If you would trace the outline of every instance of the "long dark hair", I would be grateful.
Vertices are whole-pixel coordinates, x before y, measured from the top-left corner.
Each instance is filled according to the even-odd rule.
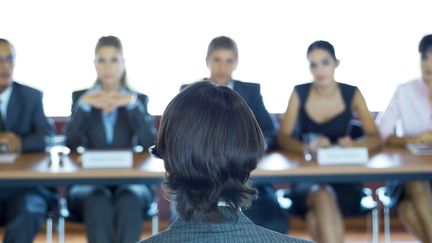
[[[123,56],[123,47],[121,42],[119,38],[114,36],[102,36],[98,41],[95,48],[95,54],[97,54],[98,50],[103,47],[107,47],[107,46],[116,48]],[[121,86],[129,90],[130,89],[128,83],[127,78],[127,74],[126,70],[125,70],[120,80],[121,84]],[[96,84],[100,84],[100,80],[98,79],[97,78],[96,83]]]
[[[245,101],[236,93],[229,88],[222,86],[217,86],[208,81],[201,81],[189,86],[175,97],[169,104],[163,114],[157,140],[156,150],[163,159],[166,171],[165,187],[176,200],[176,205],[179,216],[187,220],[194,219],[210,222],[219,222],[237,216],[237,210],[241,207],[248,207],[256,194],[256,190],[249,186],[250,172],[256,168],[258,161],[264,153],[264,144],[261,130],[254,116]],[[219,199],[227,204],[228,214],[221,212],[218,206]]]

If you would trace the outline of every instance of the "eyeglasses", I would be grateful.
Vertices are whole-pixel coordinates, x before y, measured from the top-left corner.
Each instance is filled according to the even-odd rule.
[[[15,59],[16,58],[12,55],[11,55],[4,57],[5,56],[0,56],[0,63],[6,62],[12,64],[14,63]]]
[[[152,145],[154,146],[149,147],[149,150],[148,148],[149,153],[156,157],[156,158],[163,159],[161,154],[157,151],[156,145]]]

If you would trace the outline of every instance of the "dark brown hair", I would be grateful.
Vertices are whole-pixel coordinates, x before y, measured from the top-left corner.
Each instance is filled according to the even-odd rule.
[[[9,40],[2,38],[0,38],[0,43],[3,43],[8,45],[11,51],[12,57],[14,60],[16,56],[14,45],[13,47],[13,45]]]
[[[215,38],[210,42],[208,47],[207,54],[206,58],[208,59],[212,53],[216,50],[223,49],[225,49],[233,51],[237,59],[238,57],[238,50],[237,45],[234,40],[228,37],[224,36],[220,36]]]
[[[418,49],[422,59],[426,59],[428,51],[432,51],[432,34],[430,34],[425,36],[421,39],[421,40],[419,44],[419,48]]]
[[[123,56],[123,47],[121,42],[119,38],[114,36],[102,36],[98,41],[95,48],[95,54],[97,54],[98,50],[103,47],[112,47],[116,48]],[[126,88],[126,89],[130,89],[127,80],[127,74],[125,70],[120,80],[122,86]],[[100,79],[96,80],[96,83],[100,83]]]
[[[326,41],[320,40],[318,41],[316,41],[311,44],[310,45],[307,50],[307,57],[313,50],[317,49],[321,49],[327,51],[331,56],[334,60],[337,60],[335,50],[332,44]]]
[[[157,140],[156,149],[164,161],[165,168],[167,173],[165,185],[168,192],[174,196],[178,213],[183,218],[187,220],[194,219],[211,222],[218,222],[227,219],[227,215],[218,210],[218,202],[223,200],[227,205],[231,216],[237,216],[237,210],[241,207],[248,207],[256,194],[256,190],[250,187],[249,182],[250,172],[256,168],[258,161],[264,153],[264,144],[261,130],[254,116],[245,101],[236,93],[227,87],[215,85],[208,81],[201,81],[190,85],[171,101],[163,114]]]

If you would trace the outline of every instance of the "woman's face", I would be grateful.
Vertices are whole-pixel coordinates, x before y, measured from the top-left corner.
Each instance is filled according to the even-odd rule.
[[[115,85],[120,84],[121,78],[125,71],[125,67],[124,60],[122,54],[119,49],[111,46],[105,46],[98,49],[96,53],[95,61],[95,65],[97,73],[98,78],[103,85]]]
[[[310,52],[308,56],[308,60],[310,64],[310,70],[316,84],[325,86],[331,84],[334,80],[334,74],[339,62],[333,58],[333,56],[327,51],[323,49],[315,49]]]
[[[422,75],[425,81],[432,81],[432,49],[431,47],[423,58],[422,57],[421,63],[421,67]]]

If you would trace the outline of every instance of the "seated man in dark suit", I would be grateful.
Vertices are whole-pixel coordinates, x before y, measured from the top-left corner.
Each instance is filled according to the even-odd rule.
[[[208,47],[206,60],[210,73],[210,80],[214,81],[217,85],[223,85],[228,87],[237,92],[246,102],[252,111],[264,135],[266,148],[272,148],[275,144],[275,140],[278,130],[278,123],[268,112],[265,107],[262,96],[260,92],[260,84],[239,81],[232,78],[232,74],[237,69],[238,55],[238,49],[236,43],[231,38],[223,36],[213,38]],[[180,89],[184,89],[188,85],[183,85]]]
[[[260,92],[260,85],[255,83],[251,83],[239,81],[232,78],[232,74],[236,70],[238,59],[238,49],[236,43],[230,37],[221,36],[213,39],[209,44],[206,58],[207,66],[210,71],[210,80],[218,85],[226,86],[237,92],[246,102],[253,113],[263,133],[265,140],[265,149],[273,148],[275,141],[275,137],[278,130],[278,125],[275,119],[269,114],[264,105],[262,96]],[[258,199],[254,201],[250,209],[243,212],[255,223],[266,228],[274,230],[282,233],[286,233],[289,227],[287,219],[284,212],[280,208],[275,198],[273,186],[266,184],[254,184],[259,192]],[[185,84],[182,89],[186,87]]]
[[[226,87],[216,85],[208,80],[191,85],[179,94],[170,102],[163,115],[157,139],[156,147],[151,152],[163,159],[166,172],[166,179],[165,183],[170,194],[175,195],[176,201],[176,209],[179,216],[168,229],[142,242],[148,243],[155,242],[173,243],[184,242],[192,243],[197,242],[215,243],[220,242],[252,243],[265,243],[269,242],[278,243],[286,242],[299,243],[307,242],[253,224],[243,213],[241,208],[247,208],[256,194],[256,190],[250,187],[249,180],[251,171],[255,169],[264,152],[264,139],[254,116],[247,104],[237,93]]]
[[[39,91],[12,81],[12,77],[14,66],[15,53],[14,48],[10,42],[4,39],[0,39],[0,145],[2,152],[23,152],[44,151],[45,147],[45,136],[52,134],[53,130],[44,114],[42,103],[42,93]],[[46,214],[47,204],[45,200],[38,192],[37,188],[0,188],[0,223],[5,224],[7,229],[5,235],[4,242],[14,242],[31,243],[39,230]]]

